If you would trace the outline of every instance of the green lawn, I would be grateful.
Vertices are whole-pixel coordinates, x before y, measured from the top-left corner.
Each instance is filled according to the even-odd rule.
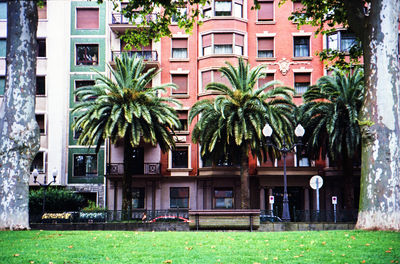
[[[388,232],[342,231],[291,232],[277,232],[273,233],[265,232],[145,232],[108,231],[37,231],[0,232],[0,263],[120,263],[256,263],[400,263],[400,233]]]

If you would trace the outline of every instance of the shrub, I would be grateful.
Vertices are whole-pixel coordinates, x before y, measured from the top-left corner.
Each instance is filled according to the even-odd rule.
[[[48,188],[46,192],[45,211],[48,212],[59,212],[78,211],[85,206],[86,202],[84,198],[80,195],[69,190],[64,189],[52,188]],[[31,190],[29,196],[29,204],[30,214],[41,214],[43,206],[43,187],[38,190]]]

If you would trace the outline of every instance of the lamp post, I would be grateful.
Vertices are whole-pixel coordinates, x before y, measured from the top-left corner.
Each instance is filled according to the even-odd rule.
[[[263,134],[267,139],[267,145],[274,147],[278,152],[282,153],[284,166],[283,165],[284,173],[284,188],[283,205],[282,220],[286,222],[290,221],[289,203],[287,190],[287,186],[286,163],[286,157],[287,153],[290,153],[297,146],[302,145],[301,139],[305,132],[304,128],[299,124],[296,128],[295,131],[295,135],[299,138],[298,142],[293,144],[290,146],[287,145],[283,136],[283,140],[282,147],[279,147],[272,143],[271,138],[273,131],[272,127],[267,123],[266,124],[263,129]]]
[[[38,182],[37,179],[37,178],[39,174],[38,170],[36,169],[33,170],[32,174],[34,178],[34,180],[33,182],[38,184],[42,187],[43,187],[44,192],[43,193],[43,203],[42,214],[46,213],[45,212],[45,208],[46,192],[47,189],[51,184],[56,182],[56,179],[58,172],[56,168],[54,168],[52,172],[53,179],[54,180],[48,183],[47,182],[47,177],[45,173],[44,178],[44,179],[43,183]]]

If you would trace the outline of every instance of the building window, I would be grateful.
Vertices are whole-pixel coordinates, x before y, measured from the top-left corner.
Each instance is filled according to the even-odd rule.
[[[215,10],[215,16],[231,16],[232,14],[232,1],[220,1],[216,0],[214,4]]]
[[[294,37],[294,57],[309,57],[310,55],[310,37],[306,36],[302,36],[300,37]]]
[[[224,154],[222,155],[218,158],[213,159],[211,158],[206,158],[202,157],[203,165],[203,167],[232,167],[236,166],[236,167],[240,166],[240,160],[238,159],[238,155],[227,153],[226,155]]]
[[[263,78],[258,79],[258,88],[260,88],[267,84],[268,83],[272,81],[274,81],[274,74],[272,73],[267,73],[265,77]],[[270,90],[273,87],[269,87]]]
[[[5,92],[5,76],[0,76],[0,96],[3,96]]]
[[[293,12],[301,13],[305,12],[303,10],[305,6],[300,2],[302,1],[296,0],[298,1],[293,1]]]
[[[171,168],[189,168],[189,151],[187,146],[179,146],[175,148],[175,149],[171,151],[172,155],[172,164]]]
[[[0,2],[0,19],[7,19],[7,2],[3,1],[5,2]]]
[[[300,167],[310,167],[310,161],[307,156],[305,152],[304,151],[300,153],[297,153],[296,151],[297,157],[297,166]]]
[[[176,89],[172,89],[172,95],[187,95],[188,93],[188,74],[173,74],[171,75],[172,83],[173,83],[177,85],[179,87]]]
[[[99,29],[99,8],[77,8],[76,11],[76,28],[79,29]]]
[[[189,187],[171,187],[170,190],[170,208],[189,208]]]
[[[36,114],[35,117],[39,127],[40,133],[42,135],[44,135],[46,131],[45,128],[45,115],[43,114]]]
[[[76,47],[76,64],[79,65],[98,65],[98,44],[77,44]]]
[[[176,59],[187,58],[188,56],[188,39],[186,38],[175,38],[173,39],[172,40],[172,58],[178,58]]]
[[[73,160],[73,165],[74,169],[73,174],[74,177],[93,177],[97,176],[97,155],[93,154],[75,154]]]
[[[209,33],[211,34],[206,34],[202,36],[202,50],[203,56],[214,54],[231,54],[244,55],[244,35],[236,33]]]
[[[44,38],[40,39],[37,39],[38,47],[38,55],[36,56],[41,57],[46,57],[46,39]]]
[[[295,86],[295,93],[296,95],[300,95],[306,92],[311,83],[310,80],[310,73],[296,73],[294,74]]]
[[[43,7],[39,7],[38,5],[38,17],[39,21],[41,19],[47,19],[47,0],[44,0],[43,3]]]
[[[258,55],[256,55],[260,58],[274,57],[274,38],[272,37],[262,37],[258,38]]]
[[[181,126],[179,130],[176,132],[187,132],[188,130],[188,111],[186,110],[178,110],[177,112],[178,116]]]
[[[75,90],[81,87],[89,86],[93,86],[95,85],[95,81],[93,80],[75,80]],[[78,102],[80,101],[77,95],[75,95],[75,101]],[[89,100],[93,100],[96,98],[92,97],[90,98],[87,99]]]
[[[214,190],[214,194],[215,208],[218,209],[232,209],[233,207],[234,198],[233,197],[233,189],[231,188],[217,188],[215,189]]]
[[[352,47],[358,44],[355,34],[347,31],[338,31],[328,34],[327,37],[328,49],[335,50],[343,52],[349,52]]]
[[[44,152],[40,151],[36,154],[36,155],[33,161],[32,162],[30,170],[31,172],[35,169],[37,169],[39,173],[45,173],[45,156]]]
[[[6,40],[7,39],[4,38],[0,39],[0,57],[4,57],[5,59],[6,55]]]
[[[222,83],[228,86],[232,86],[231,85],[229,81],[222,73],[217,70],[209,70],[201,72],[202,91],[205,92],[205,88],[209,82],[214,82]]]
[[[258,11],[258,21],[273,21],[274,19],[274,1],[272,0],[259,0],[260,8]]]
[[[187,8],[185,7],[179,7],[181,8],[177,8],[177,11],[180,15],[180,17],[186,17],[187,15]],[[173,14],[171,20],[172,23],[177,23],[178,21],[178,16],[175,14]]]
[[[144,209],[145,205],[145,188],[133,188],[132,193],[132,208],[135,209]]]
[[[45,95],[46,93],[45,76],[37,76],[36,79],[36,95]]]

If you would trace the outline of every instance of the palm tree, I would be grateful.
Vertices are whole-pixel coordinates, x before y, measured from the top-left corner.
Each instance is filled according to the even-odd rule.
[[[177,87],[173,84],[165,84],[160,86],[148,87],[150,82],[158,73],[154,68],[144,72],[145,65],[142,59],[134,57],[130,58],[124,52],[121,58],[116,58],[116,70],[109,67],[113,80],[99,73],[94,86],[81,87],[75,92],[81,102],[73,109],[72,113],[77,115],[73,125],[74,129],[80,128],[82,132],[77,143],[89,146],[96,145],[96,153],[104,143],[105,139],[109,139],[114,145],[117,140],[124,139],[124,166],[123,189],[123,200],[122,207],[124,211],[131,211],[132,189],[132,181],[128,157],[132,155],[133,149],[143,141],[154,146],[159,145],[162,151],[166,151],[175,146],[172,130],[179,127],[180,123],[176,113],[170,103],[179,103],[172,99],[159,97],[157,92],[165,92],[165,87]]]
[[[354,203],[354,195],[352,179],[353,175],[353,164],[359,157],[361,146],[361,131],[359,123],[361,115],[361,108],[364,102],[365,92],[363,72],[362,68],[357,68],[352,72],[347,73],[338,69],[333,69],[333,74],[330,76],[323,76],[317,81],[316,85],[309,88],[303,97],[305,103],[302,107],[303,115],[303,122],[306,128],[306,136],[308,139],[308,153],[315,153],[315,158],[328,154],[330,160],[337,161],[342,168],[343,172],[345,187],[345,207],[352,208]]]
[[[194,143],[200,143],[202,158],[209,157],[215,160],[222,154],[226,155],[234,153],[240,154],[241,174],[241,209],[247,209],[250,205],[248,158],[249,151],[260,159],[266,156],[267,147],[261,131],[267,120],[272,126],[277,135],[287,134],[292,128],[291,112],[294,106],[291,100],[292,89],[285,87],[276,87],[272,89],[267,89],[278,83],[270,82],[255,90],[258,79],[266,77],[262,70],[265,66],[260,66],[250,69],[250,65],[240,58],[237,69],[227,62],[227,66],[219,69],[223,76],[229,80],[230,86],[220,83],[210,83],[206,86],[206,90],[221,93],[212,100],[206,99],[199,101],[193,105],[189,115],[189,121],[192,122],[196,116],[200,117],[194,128],[192,138]]]

